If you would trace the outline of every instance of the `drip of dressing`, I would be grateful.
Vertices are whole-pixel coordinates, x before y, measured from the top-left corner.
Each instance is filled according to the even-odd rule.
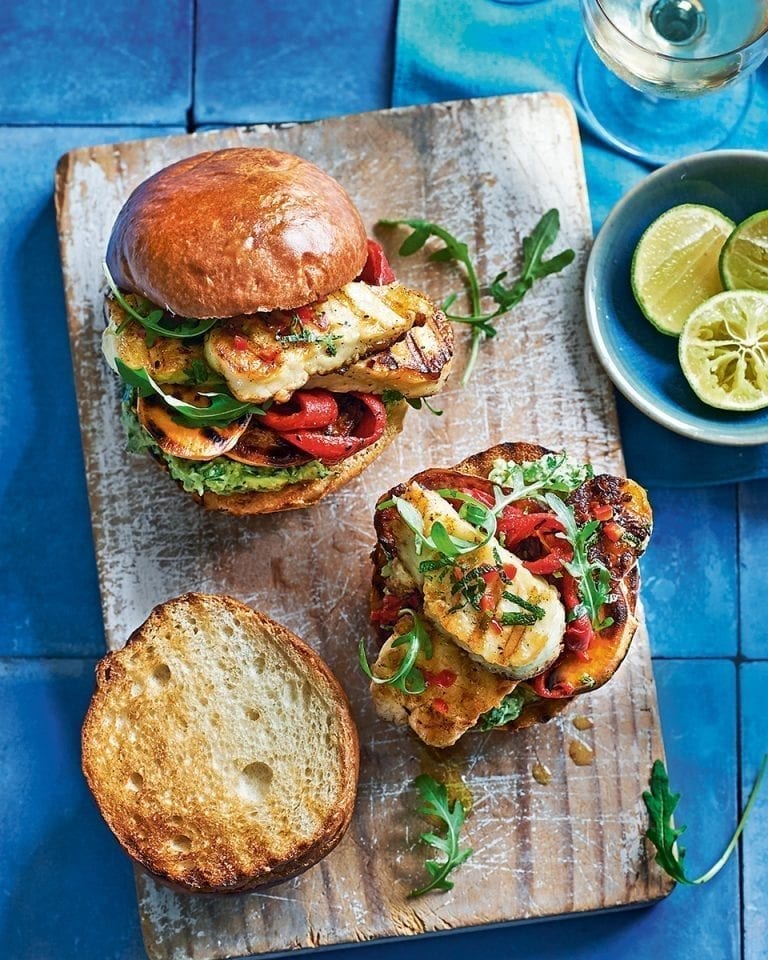
[[[548,785],[552,779],[552,774],[549,768],[538,760],[533,766],[531,772],[533,777],[539,784]]]
[[[581,715],[573,718],[573,726],[580,731],[591,729],[594,725],[593,721],[585,716]]]
[[[572,739],[569,744],[568,752],[571,759],[577,766],[586,766],[592,764],[594,757],[594,751],[588,745],[577,739]]]

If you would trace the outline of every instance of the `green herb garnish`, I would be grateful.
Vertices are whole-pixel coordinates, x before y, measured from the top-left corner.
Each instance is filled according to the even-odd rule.
[[[530,698],[522,689],[518,688],[511,693],[505,696],[501,703],[496,707],[482,714],[478,722],[480,729],[485,732],[499,726],[503,726],[517,719]]]
[[[391,685],[405,694],[414,695],[424,692],[426,685],[422,672],[415,665],[420,653],[424,654],[425,659],[430,660],[433,652],[430,638],[420,617],[411,609],[405,608],[399,611],[399,616],[410,615],[412,619],[412,628],[392,642],[392,647],[408,646],[397,670],[391,677],[379,678],[374,675],[369,664],[365,650],[365,641],[361,638],[359,643],[358,656],[360,667],[372,683],[386,685]]]
[[[156,394],[173,410],[181,423],[192,427],[213,426],[226,426],[249,413],[263,414],[265,409],[250,403],[240,401],[228,394],[211,392],[200,393],[200,396],[208,398],[211,403],[205,407],[199,407],[179,400],[162,389],[152,378],[144,368],[136,369],[130,367],[118,358],[114,358],[117,370],[124,382],[135,388],[139,396],[146,397]]]
[[[656,760],[653,765],[649,784],[650,790],[643,793],[643,797],[650,821],[646,835],[656,848],[655,862],[673,879],[681,884],[694,885],[708,882],[721,870],[734,850],[755,802],[768,764],[768,753],[763,759],[746,805],[735,830],[721,857],[708,871],[697,878],[691,879],[686,875],[684,865],[685,849],[676,843],[686,828],[673,826],[672,817],[681,795],[671,793],[667,771],[662,760]]]
[[[543,498],[556,515],[566,532],[562,536],[571,545],[573,552],[572,561],[564,561],[564,567],[577,581],[581,603],[572,612],[571,619],[576,619],[583,613],[587,614],[595,630],[599,631],[613,625],[613,618],[601,619],[601,607],[615,599],[610,591],[610,572],[600,561],[590,561],[588,554],[589,547],[596,536],[600,525],[600,521],[592,520],[581,526],[576,521],[573,509],[554,494],[547,493]]]
[[[328,356],[335,357],[337,353],[336,342],[343,339],[341,335],[325,334],[317,334],[305,327],[297,314],[293,314],[290,333],[282,335],[276,333],[276,340],[283,343],[315,343],[323,345]]]
[[[197,385],[221,381],[221,377],[213,371],[203,359],[195,358],[190,363],[183,371],[186,378],[187,382]]]
[[[496,518],[492,510],[473,498],[459,491],[438,491],[442,497],[449,493],[452,499],[462,500],[462,506],[458,514],[484,534],[483,540],[471,541],[451,535],[440,521],[435,521],[432,525],[429,536],[424,534],[424,521],[422,515],[410,502],[394,495],[391,499],[402,519],[415,535],[416,554],[420,555],[425,547],[445,557],[453,557],[474,551],[485,544],[496,534]]]
[[[386,404],[404,400],[414,409],[419,410],[424,406],[431,413],[436,416],[442,416],[443,411],[435,408],[431,405],[427,398],[423,397],[415,398],[409,398],[404,396],[400,391],[392,389],[386,389],[382,395],[382,401]]]
[[[423,802],[417,811],[427,817],[433,817],[445,824],[446,829],[443,837],[431,832],[420,833],[420,839],[445,855],[445,861],[425,860],[425,866],[430,876],[429,882],[410,892],[409,897],[414,898],[425,894],[433,890],[448,891],[455,885],[447,876],[467,860],[472,853],[472,848],[460,848],[460,833],[465,820],[466,811],[458,798],[450,805],[446,787],[427,774],[423,774],[414,779],[414,784],[419,791]]]
[[[497,513],[510,503],[529,498],[540,499],[545,492],[568,494],[579,487],[586,481],[595,475],[591,464],[583,464],[569,457],[563,452],[559,454],[549,453],[534,461],[519,463],[500,459],[495,461],[489,476],[490,481],[509,493],[497,493],[494,509]]]
[[[519,278],[509,287],[503,285],[509,271],[502,271],[486,289],[482,289],[467,244],[459,240],[444,228],[424,220],[415,219],[378,221],[381,226],[409,226],[412,230],[400,247],[399,254],[404,257],[414,254],[433,236],[444,244],[429,255],[429,260],[436,262],[456,261],[465,267],[469,289],[471,311],[467,316],[448,312],[458,296],[453,295],[446,300],[443,306],[449,321],[469,325],[473,331],[470,352],[462,379],[463,386],[469,381],[477,359],[480,345],[486,340],[493,338],[498,332],[493,322],[521,301],[535,281],[564,269],[575,258],[574,250],[567,249],[546,261],[543,255],[554,242],[559,232],[559,212],[552,208],[542,217],[530,235],[523,239],[523,264]],[[482,294],[488,294],[496,303],[496,309],[488,313],[482,311]]]
[[[459,594],[464,598],[464,602],[460,602],[450,608],[449,613],[455,612],[469,605],[476,610],[480,609],[481,601],[486,589],[485,575],[495,572],[494,567],[489,564],[482,564],[469,570],[458,580],[454,583],[451,589],[452,595]]]
[[[168,317],[162,309],[155,309],[146,314],[142,314],[132,306],[128,302],[118,288],[113,279],[105,261],[102,266],[109,287],[115,299],[128,316],[115,331],[119,334],[131,318],[140,323],[146,332],[146,344],[151,347],[159,337],[182,339],[192,338],[200,336],[209,330],[218,322],[217,318],[198,320],[191,320],[183,318]]]

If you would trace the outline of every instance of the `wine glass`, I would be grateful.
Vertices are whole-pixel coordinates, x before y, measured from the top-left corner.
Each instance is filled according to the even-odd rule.
[[[577,62],[577,85],[590,125],[609,142],[630,154],[652,162],[664,163],[687,153],[698,152],[719,145],[739,124],[753,95],[751,74],[768,55],[768,2],[750,0],[580,0],[587,41],[582,43]]]

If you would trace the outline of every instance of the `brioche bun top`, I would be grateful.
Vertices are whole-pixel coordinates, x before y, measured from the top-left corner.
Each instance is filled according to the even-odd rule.
[[[354,279],[361,272],[367,256],[366,233],[360,214],[340,184],[313,164],[294,155],[262,148],[234,148],[198,154],[170,165],[141,183],[132,193],[117,217],[107,249],[107,265],[117,285],[181,316],[193,318],[221,318],[277,309],[290,309],[316,301]]]

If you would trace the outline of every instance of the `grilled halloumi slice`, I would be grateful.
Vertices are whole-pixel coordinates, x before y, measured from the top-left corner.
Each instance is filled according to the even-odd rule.
[[[408,695],[388,684],[371,684],[371,693],[377,714],[383,719],[401,725],[408,724],[426,744],[437,747],[446,747],[455,743],[464,733],[475,725],[482,714],[500,705],[504,697],[516,688],[518,681],[489,671],[482,667],[432,625],[424,623],[432,644],[432,656],[428,659],[421,654],[415,663],[425,676],[428,685],[422,694]],[[410,618],[405,617],[396,625],[394,634],[383,646],[373,668],[374,675],[381,678],[392,676],[400,664],[407,648],[393,646],[394,641],[411,627]]]
[[[456,558],[456,566],[463,576],[484,565],[496,568],[500,563],[508,572],[510,583],[497,582],[495,610],[479,611],[456,589],[457,577],[444,568],[424,573],[420,568],[422,560],[433,558],[433,553],[425,549],[420,557],[415,552],[414,535],[401,520],[395,532],[398,557],[403,567],[422,591],[424,616],[486,668],[519,680],[532,677],[542,672],[556,660],[563,648],[565,628],[565,611],[557,590],[542,578],[532,574],[524,568],[520,559],[504,548],[493,538],[483,546]],[[418,510],[424,521],[424,533],[428,536],[434,523],[439,520],[450,535],[479,542],[479,532],[459,516],[458,512],[437,493],[412,482],[401,496]],[[544,611],[533,624],[503,625],[504,614],[526,614],[528,609],[503,596],[507,592]]]
[[[192,365],[204,362],[203,342],[175,338],[159,337],[151,347],[147,345],[144,328],[136,320],[131,320],[118,330],[128,318],[122,307],[113,298],[106,298],[105,303],[105,313],[107,324],[102,337],[102,349],[111,367],[115,369],[114,356],[119,358],[132,369],[146,369],[157,383],[183,384],[190,381]]]
[[[205,355],[210,366],[224,377],[233,395],[240,400],[259,403],[271,398],[285,403],[294,391],[304,386],[311,377],[328,373],[349,365],[396,340],[413,326],[422,308],[423,298],[397,283],[378,287],[353,281],[314,306],[323,330],[317,332],[310,326],[304,328],[312,338],[310,342],[280,340],[275,324],[258,315],[222,320],[205,336]]]
[[[397,390],[406,397],[412,398],[432,396],[442,389],[449,372],[453,355],[454,340],[452,328],[442,311],[435,310],[430,301],[423,297],[424,313],[407,333],[384,350],[358,361],[342,371],[314,377],[309,380],[307,386],[324,388],[335,392],[356,391],[381,393],[386,390]]]

